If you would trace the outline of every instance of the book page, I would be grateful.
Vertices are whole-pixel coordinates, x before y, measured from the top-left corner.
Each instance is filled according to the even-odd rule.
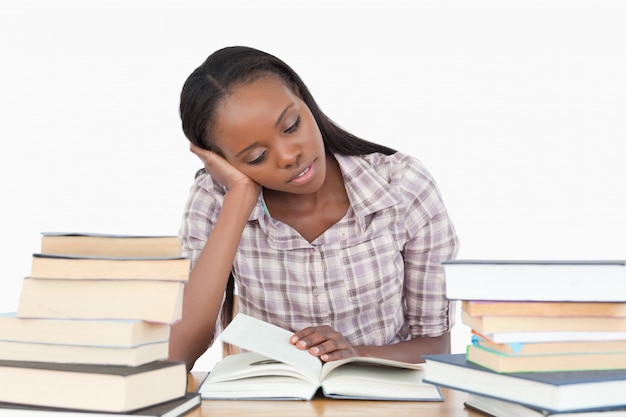
[[[325,396],[336,398],[349,398],[391,400],[427,401],[442,401],[443,397],[439,389],[434,385],[423,382],[424,371],[403,367],[374,365],[361,362],[352,362],[335,369],[323,381],[323,391]]]
[[[344,365],[351,364],[356,364],[377,365],[396,368],[415,370],[424,370],[424,364],[415,364],[388,359],[368,357],[353,357],[345,359],[328,362],[324,364],[322,369],[321,380],[324,380],[328,375],[331,372],[335,369]]]
[[[300,369],[291,365],[275,360],[254,352],[242,352],[244,353],[230,355],[216,363],[213,369],[209,374],[206,380],[212,383],[244,379],[247,378],[271,376],[279,376],[302,379],[306,381],[311,385],[318,387],[317,377],[311,380],[304,377]]]
[[[319,382],[322,365],[319,359],[311,355],[305,350],[299,350],[289,342],[292,332],[239,312],[219,337],[222,341],[279,361],[298,368],[312,381]]]

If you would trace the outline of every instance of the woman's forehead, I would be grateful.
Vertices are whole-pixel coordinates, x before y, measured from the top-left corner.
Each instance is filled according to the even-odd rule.
[[[276,77],[269,78],[265,77],[249,83],[243,84],[232,90],[230,94],[226,96],[218,106],[212,132],[217,145],[226,145],[226,141],[230,142],[230,138],[237,138],[248,137],[257,133],[268,132],[276,129],[287,112],[293,108],[297,110],[299,106],[299,99],[284,82]]]

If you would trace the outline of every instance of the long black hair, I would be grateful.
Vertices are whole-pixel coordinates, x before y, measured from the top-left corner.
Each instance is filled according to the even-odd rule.
[[[394,154],[395,150],[357,137],[338,126],[322,112],[309,90],[298,74],[284,62],[271,54],[250,47],[238,46],[222,48],[213,53],[188,77],[183,86],[180,98],[180,115],[184,134],[193,144],[209,150],[212,141],[211,131],[218,106],[234,87],[248,83],[260,77],[272,74],[280,77],[308,106],[318,125],[327,151],[347,155],[360,155],[380,152],[386,154]]]
[[[280,77],[293,92],[301,98],[311,111],[321,132],[326,151],[346,155],[361,155],[379,152],[389,155],[396,153],[394,149],[362,139],[348,132],[336,124],[322,112],[309,90],[298,74],[284,62],[271,54],[250,47],[232,46],[215,51],[197,68],[192,72],[183,85],[180,98],[180,114],[183,132],[190,142],[204,149],[211,149],[212,141],[211,132],[219,104],[236,87],[246,84],[264,76],[273,75]],[[234,308],[234,280],[231,272],[226,290],[226,295],[221,314],[221,323],[224,328],[232,319]]]

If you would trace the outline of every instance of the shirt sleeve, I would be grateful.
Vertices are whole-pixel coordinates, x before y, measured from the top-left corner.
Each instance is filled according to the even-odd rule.
[[[224,192],[218,184],[214,183],[209,175],[203,173],[196,178],[190,190],[185,206],[181,224],[179,230],[179,236],[181,243],[182,254],[190,259],[192,269],[196,263],[200,254],[203,249],[208,238],[213,229],[215,221],[222,205]],[[221,318],[218,316],[215,328],[215,332],[212,340],[215,341],[220,327],[219,325]],[[224,302],[224,298],[222,298],[222,305]]]
[[[454,324],[454,306],[447,301],[445,290],[445,276],[442,264],[443,261],[455,258],[458,251],[458,239],[453,225],[449,217],[440,192],[432,176],[417,160],[408,165],[402,180],[403,192],[407,199],[407,214],[404,218],[408,239],[403,249],[405,269],[404,289],[405,293],[405,318],[411,338],[423,336],[432,337],[440,336],[451,329]]]
[[[191,267],[193,268],[211,232],[223,201],[223,193],[207,174],[202,174],[197,176],[189,192],[188,198],[185,206],[179,233],[183,255],[189,257],[191,261]]]

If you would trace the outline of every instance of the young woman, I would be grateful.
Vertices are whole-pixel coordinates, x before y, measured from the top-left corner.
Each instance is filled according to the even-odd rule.
[[[352,356],[373,356],[421,363],[423,354],[449,352],[450,346],[449,332],[455,315],[445,297],[444,273],[440,263],[456,255],[457,237],[433,178],[416,158],[356,137],[334,124],[319,108],[305,84],[288,65],[272,55],[247,47],[228,47],[215,52],[187,78],[182,90],[180,108],[183,131],[191,143],[191,149],[204,163],[190,191],[180,232],[184,253],[192,258],[192,269],[185,291],[182,321],[173,326],[170,341],[170,359],[186,361],[189,369],[213,342],[220,329],[220,317],[228,319],[231,304],[233,278],[238,291],[238,310],[295,332],[290,342],[326,362]]]

